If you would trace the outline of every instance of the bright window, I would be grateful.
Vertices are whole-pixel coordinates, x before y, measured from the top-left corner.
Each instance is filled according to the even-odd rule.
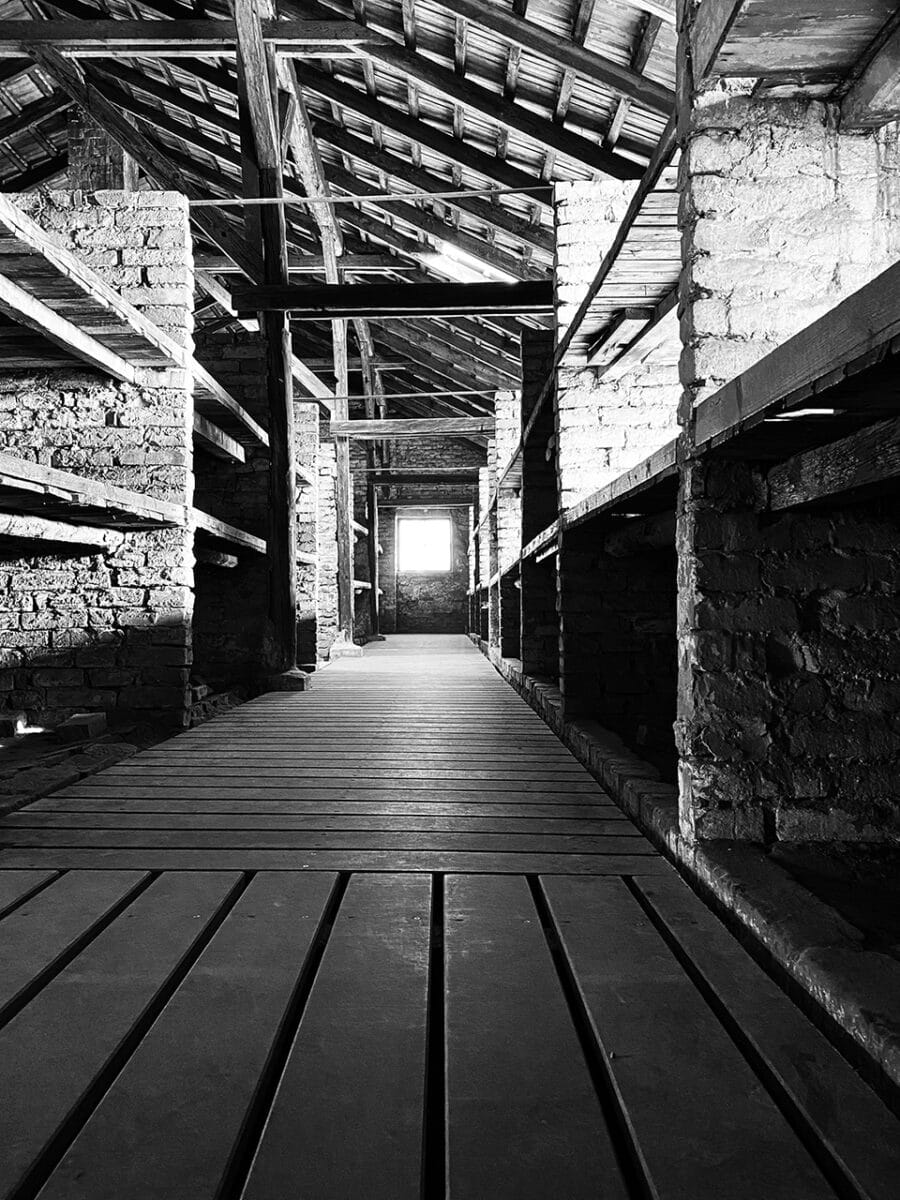
[[[398,570],[402,572],[450,572],[452,564],[452,524],[449,518],[400,518],[398,522]]]

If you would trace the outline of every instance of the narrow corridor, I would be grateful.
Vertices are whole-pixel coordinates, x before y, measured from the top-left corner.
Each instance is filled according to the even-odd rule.
[[[0,1088],[6,1098],[0,1131],[0,1196],[17,1200],[213,1200],[335,1200],[615,1198],[794,1200],[892,1196],[900,1160],[898,1124],[821,1033],[787,999],[530,709],[464,637],[407,635],[328,667],[306,694],[271,694],[6,817],[0,824]]]

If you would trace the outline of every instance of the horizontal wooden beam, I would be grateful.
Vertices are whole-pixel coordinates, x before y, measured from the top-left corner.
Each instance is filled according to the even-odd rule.
[[[494,418],[438,418],[428,419],[331,421],[331,435],[367,440],[419,437],[456,437],[475,433],[491,435],[494,429]]]
[[[236,44],[235,22],[231,20],[73,20],[0,20],[0,57],[20,57],[35,46],[52,48],[65,57],[192,56],[234,54]],[[386,40],[355,22],[339,21],[292,20],[262,22],[264,41],[280,53],[336,56],[343,52],[355,53],[360,46]]]
[[[238,312],[289,311],[294,319],[311,320],[340,317],[411,317],[415,318],[502,313],[517,314],[546,313],[553,311],[553,284],[548,281],[509,284],[491,283],[451,284],[282,286],[240,287],[232,291],[233,300]]]
[[[547,59],[556,67],[561,67],[595,83],[609,88],[641,105],[668,115],[674,109],[675,95],[672,90],[627,67],[601,56],[569,38],[552,33],[537,21],[524,18],[481,0],[432,0],[433,4],[457,17],[464,18],[498,35],[510,43]]]
[[[900,417],[876,423],[839,440],[798,454],[770,469],[767,476],[770,509],[777,511],[815,502],[867,493],[885,484],[894,485],[900,474]]]
[[[101,527],[78,525],[33,515],[19,515],[0,513],[0,538],[14,539],[18,541],[37,541],[110,551],[121,542],[122,536]]]
[[[368,274],[383,274],[387,272],[402,272],[406,270],[415,270],[387,254],[348,254],[340,257],[341,270],[361,275]],[[324,259],[321,254],[290,254],[288,260],[288,268],[291,274],[323,274],[325,270]],[[195,255],[195,267],[216,274],[232,274],[239,273],[238,268],[225,256],[200,252]]]
[[[198,413],[194,413],[193,420],[193,429],[194,437],[200,444],[202,449],[217,457],[237,461],[242,463],[246,461],[246,456],[243,446],[206,418]]]
[[[261,554],[266,555],[266,543],[265,539],[258,537],[193,507],[190,511],[190,522],[195,531],[203,532],[211,536],[254,551]]]
[[[56,516],[60,510],[68,510],[77,515],[80,523],[116,528],[172,527],[184,525],[186,514],[184,506],[155,499],[113,485],[0,452],[0,486],[13,491],[29,494],[42,504],[52,504]]]
[[[612,362],[615,357],[635,339],[654,317],[654,310],[650,308],[625,308],[618,313],[611,322],[590,344],[587,354],[587,365],[593,367],[602,367]]]

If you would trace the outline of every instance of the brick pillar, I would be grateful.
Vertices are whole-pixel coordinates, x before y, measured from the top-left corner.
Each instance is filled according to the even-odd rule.
[[[612,480],[675,436],[679,389],[676,363],[641,365],[607,377],[587,364],[585,340],[578,337],[563,357],[558,370],[556,404],[560,506],[566,509]],[[617,232],[636,185],[631,182],[608,181],[555,184],[554,203],[556,238],[556,338],[561,341]]]
[[[95,123],[79,106],[75,105],[68,112],[68,181],[71,189],[89,192],[112,190],[130,192],[136,190],[138,174],[137,163]]]
[[[328,658],[331,647],[338,635],[338,591],[337,524],[335,494],[337,466],[334,441],[330,436],[330,422],[326,416],[320,419],[320,438],[317,501],[317,536],[318,576],[316,598],[316,635],[317,657],[320,661]]]
[[[836,128],[830,107],[820,103],[753,98],[751,81],[716,81],[693,90],[685,36],[681,37],[681,195],[683,235],[681,405],[683,467],[678,509],[679,589],[678,737],[681,757],[681,827],[687,838],[733,837],[770,841],[780,837],[877,836],[886,793],[876,777],[897,746],[887,732],[884,699],[894,684],[895,647],[884,623],[884,604],[897,605],[893,556],[869,562],[883,595],[878,602],[859,575],[867,556],[848,564],[849,546],[883,545],[883,527],[874,513],[860,520],[843,513],[857,533],[822,527],[820,514],[794,513],[773,523],[763,520],[763,474],[756,463],[703,463],[694,457],[693,416],[695,405],[882,271],[900,252],[896,130],[842,133]],[[881,661],[859,630],[867,626],[886,638]],[[825,705],[819,736],[803,722]],[[855,631],[847,616],[857,592],[861,614]],[[856,777],[848,762],[847,737],[856,738]]]
[[[16,670],[6,703],[27,709],[34,719],[53,723],[79,709],[105,710],[114,716],[147,719],[181,727],[189,709],[193,592],[193,537],[186,527],[112,535],[108,554],[60,557],[48,554],[3,562],[14,603],[4,614],[6,628],[0,641],[5,665]],[[141,386],[119,383],[76,363],[52,370],[7,372],[0,383],[0,400],[9,413],[0,440],[3,451],[181,505],[193,501],[191,380],[181,371],[153,372]],[[191,344],[193,275],[187,204],[180,194],[107,192],[88,197],[62,193],[25,194],[11,198],[174,339]]]
[[[297,501],[297,549],[303,556],[316,555],[318,546],[319,486],[319,417],[317,405],[295,399],[294,408],[295,450],[296,463],[313,481],[313,486],[298,486]],[[317,616],[318,562],[308,563],[301,558],[298,562],[297,580],[298,662],[304,669],[314,669],[317,659]]]

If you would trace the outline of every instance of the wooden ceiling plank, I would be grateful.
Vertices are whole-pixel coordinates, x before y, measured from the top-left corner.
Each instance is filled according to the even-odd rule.
[[[76,65],[66,60],[53,49],[36,46],[30,49],[35,62],[124,150],[134,158],[149,177],[164,189],[182,192],[190,199],[201,199],[197,190],[166,158],[150,140],[130,123],[84,76]],[[245,243],[236,237],[230,224],[213,209],[197,209],[192,215],[195,223],[216,247],[230,257],[250,280],[262,280],[262,264],[258,255],[252,253]]]
[[[668,116],[674,108],[675,96],[672,90],[647,78],[632,68],[622,66],[587,49],[576,39],[560,37],[534,22],[517,17],[494,5],[485,4],[482,0],[431,0],[432,4],[457,16],[463,16],[527,51],[540,55],[556,65],[604,87],[608,87],[637,103]]]

